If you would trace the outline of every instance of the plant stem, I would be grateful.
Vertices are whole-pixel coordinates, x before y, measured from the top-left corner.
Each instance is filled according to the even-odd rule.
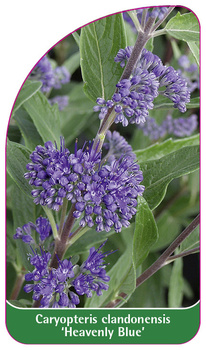
[[[75,232],[72,235],[68,241],[68,247],[75,243],[82,235],[90,229],[88,226],[83,227],[85,228],[81,227],[77,228]]]
[[[10,296],[10,300],[16,300],[22,287],[24,280],[24,276],[26,276],[22,273],[18,273],[17,276],[13,289]]]
[[[199,224],[200,216],[199,214],[192,222],[190,225],[185,228],[185,229],[172,243],[155,262],[139,276],[136,280],[136,288],[137,288],[154,274],[161,268],[165,265],[166,261],[170,258],[171,255],[175,250],[191,233]],[[126,299],[127,295],[127,294],[123,292],[119,294],[120,298],[112,301],[108,303],[105,307],[108,308],[112,308],[117,307],[120,303],[122,298]]]
[[[145,45],[150,38],[151,37],[151,33],[154,22],[154,18],[149,18],[145,26],[144,32],[139,32],[139,33],[130,57],[128,61],[121,77],[120,80],[126,79],[130,79],[129,78],[140,56]]]
[[[155,37],[166,34],[167,33],[165,29],[166,28],[155,31],[152,35],[152,37]]]
[[[146,18],[147,16],[148,10],[146,7],[143,11],[141,20],[141,24],[142,28],[145,28]]]
[[[63,229],[66,213],[68,204],[68,202],[67,198],[64,198],[63,202],[61,215],[59,229],[59,235],[60,237]]]
[[[200,249],[200,247],[196,247],[196,248],[191,249],[187,251],[182,252],[178,254],[170,256],[166,261],[164,264],[164,265],[168,265],[166,264],[170,263],[179,258],[187,256],[191,254],[198,253]]]
[[[137,15],[136,11],[130,11],[126,13],[130,16],[130,17],[132,20],[134,24],[136,29],[137,29],[138,32],[143,32],[142,26],[141,25],[137,17]]]
[[[68,239],[69,235],[71,232],[75,219],[76,218],[72,215],[75,209],[75,206],[76,205],[72,204],[67,219],[65,223],[60,237],[58,235],[55,241],[55,246],[53,255],[50,263],[50,267],[53,268],[58,268],[58,258],[60,261],[63,257],[66,250],[68,246]],[[33,306],[35,308],[39,308],[41,304],[42,295],[38,300],[34,301]]]
[[[76,205],[72,204],[67,218],[61,233],[61,236],[56,239],[55,243],[55,247],[54,252],[50,265],[50,267],[57,268],[58,266],[58,262],[57,255],[60,260],[61,260],[68,246],[68,238],[71,232],[75,219],[74,215],[73,217],[73,213],[75,210],[75,206]]]

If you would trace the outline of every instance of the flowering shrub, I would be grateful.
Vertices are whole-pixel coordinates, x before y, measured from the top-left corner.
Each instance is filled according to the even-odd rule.
[[[194,14],[171,7],[156,7],[127,11],[104,18],[82,28],[79,34],[69,35],[64,39],[69,45],[57,45],[44,55],[29,74],[16,100],[8,130],[7,153],[7,211],[8,299],[17,306],[53,308],[98,307],[118,307],[127,302],[126,307],[164,306],[175,307],[187,305],[199,297],[192,294],[195,289],[193,280],[190,287],[183,274],[182,257],[199,251],[198,214],[199,193],[198,180],[199,156],[199,123],[198,22]],[[175,288],[177,281],[188,288]],[[191,31],[187,23],[192,23],[195,30]],[[183,35],[187,31],[188,44]],[[154,275],[160,268],[163,273]],[[153,284],[158,285],[157,291],[153,288]],[[162,256],[162,250],[168,247]]]

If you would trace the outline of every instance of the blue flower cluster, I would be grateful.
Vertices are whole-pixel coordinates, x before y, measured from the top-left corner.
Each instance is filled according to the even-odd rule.
[[[59,66],[54,69],[53,69],[51,64],[47,56],[45,55],[37,64],[30,74],[30,78],[33,79],[41,81],[42,83],[41,91],[45,93],[49,93],[53,87],[55,90],[61,89],[62,85],[63,85],[69,82],[71,77],[70,74],[67,69],[63,66]],[[63,95],[64,96],[56,96],[53,98],[49,99],[50,104],[52,105],[55,103],[57,103],[59,107],[59,110],[63,110],[68,104],[68,97]]]
[[[85,193],[81,200],[76,202],[76,210],[74,213],[75,217],[80,217],[83,213],[83,217],[80,221],[80,226],[88,225],[90,228],[95,224],[97,232],[104,231],[109,232],[113,226],[116,232],[120,232],[123,226],[128,228],[132,216],[136,214],[137,200],[137,196],[143,194],[144,188],[140,183],[143,179],[142,173],[139,169],[139,165],[134,162],[130,157],[122,157],[118,160],[115,160],[110,164],[102,166],[94,175],[91,182],[87,184]]]
[[[70,74],[67,69],[63,66],[59,66],[54,69],[53,69],[51,64],[47,56],[45,55],[37,64],[30,74],[30,78],[34,78],[41,81],[43,85],[41,89],[43,93],[44,92],[49,93],[52,88],[59,89],[63,86],[61,85],[68,83],[70,80]]]
[[[26,224],[22,226],[24,227],[17,227],[16,232],[13,237],[15,239],[23,239],[21,240],[25,243],[29,243],[30,244],[35,243],[33,232],[37,232],[39,236],[39,241],[40,243],[44,241],[45,241],[45,239],[52,235],[52,229],[50,223],[48,219],[43,217],[38,217],[35,224],[31,222],[30,222]]]
[[[102,98],[97,98],[97,104],[94,108],[94,111],[99,111],[99,118],[103,119],[111,107],[113,107],[116,114],[115,123],[121,122],[123,126],[136,123],[137,124],[144,123],[149,114],[148,111],[154,107],[153,101],[160,94],[165,96],[171,100],[174,104],[174,108],[178,108],[182,113],[186,111],[186,105],[190,100],[190,94],[185,79],[172,67],[168,67],[164,66],[160,58],[147,50],[143,49],[141,56],[129,79],[124,79],[117,83],[117,90],[113,95],[111,100],[106,101]],[[115,58],[115,62],[119,62],[123,66],[130,56],[132,48],[127,47],[125,50],[121,49]]]
[[[34,188],[31,192],[35,204],[45,205],[54,210],[58,210],[63,203],[63,199],[65,198],[75,204],[75,210],[72,215],[77,219],[81,218],[79,224],[83,227],[86,225],[90,227],[95,226],[97,233],[104,230],[109,232],[113,226],[116,232],[120,232],[122,226],[129,227],[129,221],[136,212],[137,200],[137,196],[143,194],[144,186],[140,185],[143,176],[138,164],[134,160],[134,154],[131,156],[122,156],[110,163],[101,164],[101,153],[97,151],[97,147],[93,150],[93,143],[89,143],[88,146],[78,150],[76,142],[74,154],[71,154],[64,144],[64,140],[62,137],[60,150],[51,142],[46,142],[44,146],[37,146],[35,150],[30,156],[32,162],[26,165],[28,171],[24,176]]]
[[[75,308],[80,302],[79,296],[86,294],[87,298],[92,296],[92,292],[96,292],[97,296],[101,295],[103,290],[108,290],[109,287],[107,283],[111,279],[106,273],[105,267],[107,266],[103,259],[113,252],[102,253],[100,250],[106,242],[106,240],[97,250],[92,246],[88,257],[81,266],[73,265],[70,259],[58,260],[58,266],[56,269],[49,266],[51,255],[49,252],[45,252],[41,247],[39,252],[32,250],[32,254],[29,255],[29,259],[32,266],[34,266],[34,270],[25,275],[26,282],[33,281],[35,282],[32,284],[26,284],[23,290],[27,293],[33,292],[32,300],[40,300],[42,307],[63,308],[61,307]]]
[[[150,117],[147,118],[145,123],[138,126],[143,132],[146,136],[147,136],[152,140],[158,140],[158,139],[166,136],[167,134],[176,136],[177,137],[182,137],[189,136],[197,129],[198,123],[198,119],[197,115],[193,114],[189,117],[185,118],[178,118],[174,119],[171,115],[167,115],[166,119],[160,125],[156,122],[154,118],[150,118]]]
[[[45,205],[54,210],[58,211],[60,206],[63,204],[63,198],[76,202],[77,198],[81,195],[81,191],[85,189],[86,183],[91,181],[90,177],[95,171],[95,166],[101,161],[101,153],[92,150],[92,145],[90,142],[89,147],[77,150],[77,142],[75,145],[75,151],[72,155],[69,150],[65,147],[63,138],[61,138],[61,145],[60,150],[50,141],[46,142],[44,146],[37,146],[30,156],[31,163],[27,164],[27,169],[29,172],[24,175],[29,181],[30,184],[36,188],[31,191],[35,204]]]
[[[46,93],[50,91],[53,87],[55,82],[54,74],[53,71],[52,66],[47,56],[43,56],[41,60],[37,63],[35,67],[30,74],[30,78],[38,80],[40,80],[42,83],[41,91]]]
[[[167,116],[164,122],[165,122],[165,127],[167,131],[168,134],[171,134],[177,137],[180,137],[189,136],[197,129],[198,125],[198,119],[197,115],[193,114],[189,117],[185,118],[179,118],[175,119],[170,115]]]
[[[123,68],[127,62],[131,55],[133,48],[133,46],[128,46],[124,49],[120,49],[114,59],[114,60],[117,64],[119,62],[121,67]]]

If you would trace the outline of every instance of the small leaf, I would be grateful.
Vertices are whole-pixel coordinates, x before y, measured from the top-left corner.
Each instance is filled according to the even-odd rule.
[[[78,33],[76,32],[78,31],[74,32],[73,31],[72,35],[78,46],[80,45],[80,37]]]
[[[65,66],[71,75],[76,71],[76,69],[79,67],[80,63],[80,55],[79,51],[75,53],[68,58],[64,63],[64,68]]]
[[[177,41],[173,40],[169,41],[171,42],[172,49],[173,51],[174,59],[177,61],[180,57],[182,54],[180,49],[177,43]]]
[[[177,258],[179,259],[176,259],[173,265],[172,272],[170,280],[168,296],[168,307],[173,308],[178,308],[182,306],[183,292],[184,283],[183,276],[183,263],[182,258]],[[180,253],[178,252],[180,251],[176,250],[176,254]]]
[[[196,61],[198,66],[199,66],[199,45],[197,44],[200,44],[194,41],[188,41],[187,43]]]
[[[27,79],[21,89],[17,98],[13,109],[13,113],[18,110],[18,109],[22,104],[36,93],[41,88],[42,84],[41,82],[37,81],[31,81]]]
[[[153,37],[149,39],[145,46],[145,47],[148,51],[152,52],[154,48],[154,38]]]
[[[165,196],[168,184],[174,179],[190,173],[198,169],[199,167],[199,146],[188,146],[171,153],[159,159],[145,162],[139,165],[143,173],[144,181],[141,183],[145,186],[144,197],[147,201],[152,211],[158,206]]]
[[[80,61],[83,79],[85,83],[84,90],[86,94],[92,101],[96,102],[97,97],[101,97],[106,99],[110,99],[115,90],[115,86],[121,77],[122,69],[119,64],[115,63],[114,58],[119,50],[120,48],[125,48],[126,44],[125,30],[123,21],[122,14],[117,14],[115,15],[106,17],[92,23],[82,28],[80,39]]]
[[[7,143],[7,170],[9,174],[14,181],[25,194],[29,196],[31,195],[31,187],[28,182],[24,177],[24,173],[26,172],[26,166],[29,162],[29,157],[31,152],[24,146],[22,145],[8,140]]]
[[[166,25],[164,29],[166,32],[177,39],[183,40],[188,42],[192,41],[196,41],[196,43],[199,39],[199,25],[198,21],[196,17],[193,13],[187,13],[182,15],[178,12],[175,17],[172,17],[168,23]]]
[[[200,244],[199,233],[199,227],[197,227],[185,240],[181,243],[179,253],[187,252],[188,251],[195,248],[198,248]]]
[[[158,239],[158,233],[156,224],[152,213],[146,201],[143,197],[139,197],[135,222],[135,228],[133,242],[133,259],[136,270],[140,266],[147,256],[151,248]]]
[[[51,106],[46,98],[41,92],[37,92],[35,95],[25,102],[23,106],[32,119],[37,130],[44,142],[51,141],[56,142],[58,147],[60,144],[60,134],[61,136],[60,128],[59,111],[57,105]]]

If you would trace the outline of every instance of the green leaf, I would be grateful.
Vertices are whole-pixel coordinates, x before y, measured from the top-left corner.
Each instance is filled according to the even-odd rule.
[[[187,13],[182,15],[178,12],[175,17],[171,18],[169,22],[165,25],[164,31],[174,37],[174,38],[186,41],[186,42],[195,41],[197,42],[199,39],[199,25],[198,21],[196,17],[193,13]]]
[[[101,97],[106,99],[110,99],[115,90],[115,86],[121,77],[122,69],[119,64],[114,62],[114,58],[121,47],[123,49],[126,45],[125,31],[122,14],[116,14],[96,21],[82,28],[80,39],[80,61],[83,79],[85,83],[84,90],[86,94],[92,101],[96,102],[97,97]]]
[[[170,280],[168,296],[168,307],[173,308],[177,308],[181,307],[182,303],[183,295],[184,284],[183,273],[183,263],[182,258],[177,258],[179,259],[176,259],[173,265],[172,272]],[[180,253],[178,252],[180,251],[176,250],[176,254]]]
[[[158,159],[170,153],[180,149],[184,147],[196,145],[199,145],[199,134],[196,134],[196,135],[176,140],[171,139],[173,138],[168,139],[165,141],[160,143],[158,142],[142,150],[133,151],[136,155],[139,162]]]
[[[36,128],[32,120],[26,111],[22,108],[20,108],[15,114],[14,118],[16,121],[21,131],[21,133],[24,139],[26,147],[32,151],[33,151],[36,146],[39,145],[43,145],[43,141]]]
[[[198,66],[199,66],[199,43],[198,43],[194,41],[188,41],[187,43],[196,61]]]
[[[34,81],[26,80],[20,91],[15,103],[13,110],[13,115],[14,113],[14,112],[18,110],[18,109],[24,102],[30,98],[41,88],[42,84],[42,83],[38,81]]]
[[[140,164],[140,167],[143,172],[144,181],[141,184],[145,186],[144,197],[147,201],[152,211],[158,206],[165,196],[168,184],[174,179],[190,173],[198,169],[199,167],[199,146],[188,146],[178,150],[160,158],[160,159],[148,161]]]
[[[133,259],[136,270],[140,266],[147,256],[151,248],[158,239],[158,233],[156,224],[152,213],[146,201],[143,197],[139,197],[135,222],[135,228],[133,242]]]
[[[30,99],[25,102],[23,106],[32,119],[37,130],[44,142],[51,141],[56,142],[58,147],[60,144],[60,134],[61,136],[60,128],[59,111],[57,105],[51,106],[46,97],[40,92],[35,93]]]
[[[30,159],[29,157],[31,152],[24,146],[22,145],[8,140],[7,143],[7,170],[9,174],[14,181],[25,194],[31,196],[31,187],[28,182],[24,177],[24,173],[26,172],[26,165],[29,163]]]

